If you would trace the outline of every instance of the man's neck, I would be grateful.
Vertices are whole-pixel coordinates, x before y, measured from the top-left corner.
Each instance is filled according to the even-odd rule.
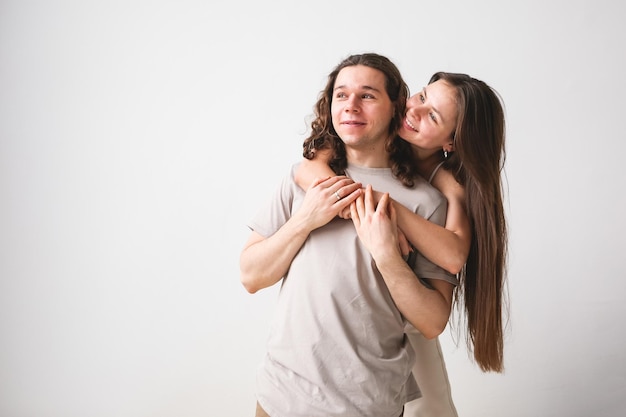
[[[346,154],[348,163],[350,164],[367,168],[389,168],[390,166],[389,155],[384,148],[368,148],[370,149],[352,148],[346,147]]]

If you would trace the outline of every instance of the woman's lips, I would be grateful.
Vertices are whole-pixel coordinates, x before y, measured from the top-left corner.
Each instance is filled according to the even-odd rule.
[[[412,130],[416,132],[418,132],[418,131],[411,123],[408,118],[405,118],[405,125]]]

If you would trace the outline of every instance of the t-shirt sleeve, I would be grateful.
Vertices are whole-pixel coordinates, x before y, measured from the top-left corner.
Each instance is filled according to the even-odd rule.
[[[269,237],[282,227],[292,215],[293,203],[297,185],[295,183],[293,179],[296,165],[294,165],[288,175],[285,176],[281,182],[275,189],[273,194],[257,212],[247,224],[250,229],[258,233],[265,238]]]

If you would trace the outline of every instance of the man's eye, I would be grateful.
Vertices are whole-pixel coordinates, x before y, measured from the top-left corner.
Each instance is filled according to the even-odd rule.
[[[425,102],[425,98],[423,94],[420,93],[419,96],[421,102],[423,103]]]
[[[371,94],[365,94],[361,97],[365,98],[369,98],[367,99],[373,98],[375,97]]]
[[[336,98],[345,98],[346,94],[344,93],[340,92],[336,94]]]

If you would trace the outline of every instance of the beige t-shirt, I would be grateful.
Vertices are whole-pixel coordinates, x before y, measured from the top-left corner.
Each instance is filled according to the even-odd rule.
[[[312,417],[351,416],[398,417],[405,403],[419,397],[419,390],[411,373],[415,355],[404,333],[406,321],[396,307],[370,254],[360,241],[351,221],[338,218],[312,232],[296,257],[282,283],[265,357],[257,373],[257,400],[271,417]],[[406,188],[385,168],[370,169],[350,165],[346,173],[356,181],[372,185],[374,189],[388,191],[392,198],[433,222],[444,225],[447,202],[439,192],[420,178],[412,189]],[[297,163],[280,186],[271,202],[256,215],[249,227],[267,238],[277,231],[301,204],[305,194],[292,180]],[[418,277],[445,280],[457,285],[457,278],[419,255],[414,268]]]

